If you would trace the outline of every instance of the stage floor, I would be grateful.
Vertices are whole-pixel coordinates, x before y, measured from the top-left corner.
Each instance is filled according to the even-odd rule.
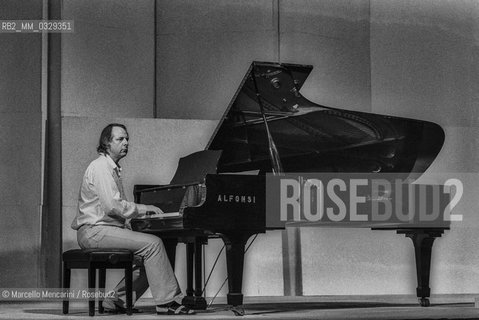
[[[376,296],[325,296],[303,297],[245,297],[245,319],[363,319],[479,319],[479,307],[475,308],[475,301],[479,295],[466,294],[468,295],[443,295],[431,296],[431,307],[420,307],[413,296],[394,295]],[[0,319],[90,319],[86,302],[71,302],[70,307],[70,312],[67,316],[62,314],[62,302],[44,302],[0,303]],[[207,311],[199,311],[195,316],[178,316],[156,315],[152,299],[141,299],[136,306],[144,312],[130,316],[125,315],[95,314],[95,318],[108,319],[115,319],[119,318],[135,320],[144,319],[241,319],[234,316],[232,312],[226,309],[223,298],[217,298],[216,302]]]

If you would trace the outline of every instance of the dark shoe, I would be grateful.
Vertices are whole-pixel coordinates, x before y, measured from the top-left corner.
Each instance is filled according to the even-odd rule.
[[[185,306],[180,304],[175,301],[172,302],[167,304],[162,305],[158,305],[156,309],[158,315],[164,314],[171,315],[191,315],[195,314],[195,311]]]

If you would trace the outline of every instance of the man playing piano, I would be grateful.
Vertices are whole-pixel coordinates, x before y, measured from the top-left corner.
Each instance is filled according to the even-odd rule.
[[[131,250],[135,255],[141,257],[143,261],[143,266],[135,268],[133,276],[133,283],[134,299],[138,299],[150,285],[152,295],[157,306],[157,313],[178,314],[182,315],[193,314],[195,312],[180,304],[183,297],[176,278],[167,256],[165,248],[161,239],[153,235],[130,230],[125,223],[129,219],[146,215],[150,213],[161,214],[161,209],[151,205],[137,204],[126,200],[121,180],[121,168],[118,161],[127,155],[129,137],[126,127],[121,124],[110,124],[102,130],[97,150],[100,156],[90,163],[83,177],[78,202],[78,212],[71,226],[77,231],[77,239],[81,248],[122,248]],[[119,312],[125,312],[125,284],[124,279],[115,288],[116,296],[115,300],[105,300],[104,304],[106,311]]]

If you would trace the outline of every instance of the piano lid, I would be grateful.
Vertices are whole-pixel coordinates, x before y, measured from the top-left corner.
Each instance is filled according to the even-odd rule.
[[[425,121],[331,108],[311,102],[301,95],[300,90],[312,69],[310,65],[283,64],[263,62],[253,62],[220,122],[208,145],[209,150],[223,150],[218,167],[218,172],[238,172],[250,170],[259,170],[266,173],[272,170],[267,130],[264,118],[275,145],[285,172],[424,172],[435,159],[444,142],[444,132],[439,125]]]

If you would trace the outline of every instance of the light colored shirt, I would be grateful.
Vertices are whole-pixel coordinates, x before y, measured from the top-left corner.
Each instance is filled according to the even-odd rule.
[[[78,212],[70,227],[77,230],[83,225],[108,225],[124,227],[126,219],[134,218],[146,214],[147,208],[145,205],[127,201],[123,189],[121,178],[121,168],[107,155],[101,154],[98,158],[90,163],[83,177],[78,202]]]

